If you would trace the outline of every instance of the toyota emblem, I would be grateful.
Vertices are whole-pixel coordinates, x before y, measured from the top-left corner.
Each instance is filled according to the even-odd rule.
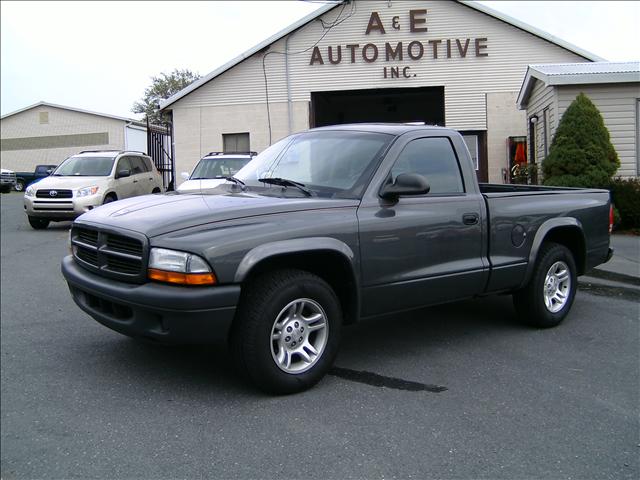
[[[55,190],[51,190],[49,193],[50,196],[52,197],[56,197],[58,194],[59,193]]]

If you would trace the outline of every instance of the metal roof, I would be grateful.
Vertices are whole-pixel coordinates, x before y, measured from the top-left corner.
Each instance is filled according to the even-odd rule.
[[[258,52],[268,47],[272,44],[343,3],[341,0],[328,4],[311,13],[238,56],[176,93],[167,99],[160,102],[160,108],[165,109],[177,101]],[[455,0],[460,4],[490,16],[559,46],[591,61],[603,61],[604,59],[592,53],[586,51],[572,44],[521,21],[473,1]]]
[[[41,106],[57,108],[67,110],[114,119],[132,123],[136,125],[147,127],[145,123],[139,120],[107,114],[72,107],[41,101],[40,102],[9,113],[0,117],[1,120],[8,117],[28,110],[37,107]]]
[[[525,109],[536,80],[542,82],[547,86],[564,85],[640,82],[640,60],[630,62],[609,62],[575,63],[539,64],[529,65],[517,101],[519,109]]]

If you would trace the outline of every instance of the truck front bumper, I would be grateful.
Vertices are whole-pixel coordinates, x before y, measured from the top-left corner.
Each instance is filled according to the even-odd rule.
[[[226,339],[233,319],[240,294],[240,285],[206,287],[186,287],[166,285],[157,283],[133,284],[116,281],[96,275],[77,265],[72,256],[68,256],[63,259],[61,268],[74,300],[79,307],[100,323],[120,333],[134,337],[141,337],[164,343],[188,344],[195,343],[211,343]]]

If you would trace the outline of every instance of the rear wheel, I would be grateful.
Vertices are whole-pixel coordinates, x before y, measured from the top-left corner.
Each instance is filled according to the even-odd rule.
[[[339,301],[331,287],[318,276],[299,270],[282,270],[259,276],[245,288],[230,340],[235,362],[241,371],[263,391],[279,394],[287,394],[306,390],[319,381],[328,371],[336,355],[339,343],[342,317]]]
[[[16,191],[20,192],[24,190],[25,186],[24,180],[18,179],[14,187]]]
[[[28,220],[31,227],[37,230],[42,229],[46,229],[51,221],[48,219],[29,216],[28,215]]]
[[[576,266],[572,253],[564,246],[556,243],[547,243],[542,246],[537,259],[532,276],[527,286],[513,295],[514,305],[519,317],[526,323],[535,327],[544,328],[554,327],[561,323],[570,310],[574,299],[577,285]]]

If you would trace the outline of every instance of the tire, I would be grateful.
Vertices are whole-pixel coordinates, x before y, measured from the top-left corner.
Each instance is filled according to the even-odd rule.
[[[23,180],[19,179],[18,179],[15,184],[14,189],[19,192],[22,192],[24,189],[25,188],[25,184]]]
[[[569,312],[573,303],[577,286],[576,264],[573,255],[565,246],[554,243],[545,243],[541,248],[530,281],[524,288],[513,295],[514,305],[520,319],[528,325],[539,328],[547,328],[554,327],[560,324]]]
[[[31,227],[37,230],[46,229],[51,221],[48,219],[29,216],[28,215],[28,220]]]
[[[114,194],[110,193],[111,194],[106,195],[103,201],[103,205],[110,203],[117,200],[117,199]]]
[[[151,193],[153,194],[157,194],[161,193],[161,190],[160,189],[156,187],[156,189],[155,187]]]
[[[244,288],[230,338],[230,344],[235,364],[244,375],[263,391],[276,394],[288,394],[303,391],[313,386],[327,373],[337,355],[342,323],[342,314],[339,301],[333,289],[320,277],[301,270],[279,270],[259,276]]]

